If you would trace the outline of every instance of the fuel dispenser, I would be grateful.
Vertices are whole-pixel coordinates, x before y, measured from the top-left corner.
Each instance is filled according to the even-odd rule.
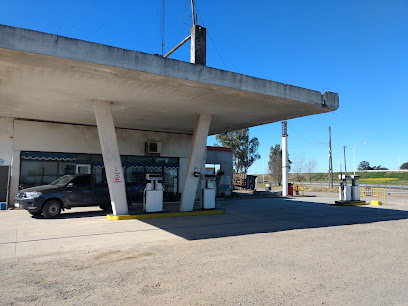
[[[163,186],[161,182],[163,179],[162,174],[153,173],[155,174],[146,174],[146,180],[149,181],[146,185],[144,192],[143,203],[144,212],[163,212]]]
[[[204,175],[204,180],[205,182],[204,187],[202,190],[202,208],[205,209],[215,209],[216,186],[216,176],[214,175]]]
[[[335,203],[339,205],[350,204],[354,204],[358,205],[365,204],[365,201],[361,201],[360,198],[360,189],[358,183],[359,176],[357,175],[346,175],[342,174],[338,176],[341,180],[339,188],[339,201],[335,201]],[[348,185],[347,182],[348,179],[351,180],[351,185]]]

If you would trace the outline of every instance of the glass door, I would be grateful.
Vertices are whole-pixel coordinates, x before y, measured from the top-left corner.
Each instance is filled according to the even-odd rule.
[[[90,174],[91,172],[91,165],[87,164],[77,164],[76,167],[76,174]]]

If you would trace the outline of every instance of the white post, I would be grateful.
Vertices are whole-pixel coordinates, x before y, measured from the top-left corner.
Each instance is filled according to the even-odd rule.
[[[12,203],[14,204],[13,200],[16,195],[18,192],[19,181],[20,171],[20,162],[21,164],[20,157],[21,151],[13,151],[13,153],[10,165],[11,169],[10,174],[10,183],[9,192],[8,203]]]
[[[111,102],[103,101],[94,101],[93,103],[97,126],[102,152],[104,164],[109,190],[112,208],[114,215],[125,215],[129,214],[128,210],[125,185],[121,160],[119,152],[115,130],[111,108]]]
[[[353,148],[353,158],[354,172],[354,176],[356,171],[355,164],[355,152],[356,144]]]
[[[265,173],[264,160],[264,156],[262,153],[262,157],[263,169],[263,182],[265,185],[265,179],[264,175]]]
[[[198,184],[200,179],[199,174],[201,172],[202,164],[206,148],[206,143],[212,115],[208,114],[200,114],[197,119],[192,142],[188,164],[186,171],[180,205],[180,211],[192,211],[194,206],[194,202]],[[196,172],[196,175],[193,173]]]
[[[287,135],[283,135],[282,138],[282,196],[288,196],[288,158],[287,139]]]

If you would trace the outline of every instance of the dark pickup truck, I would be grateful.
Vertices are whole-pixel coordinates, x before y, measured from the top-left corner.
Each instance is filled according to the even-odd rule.
[[[94,176],[89,174],[84,174],[80,175],[66,175],[60,178],[48,185],[34,187],[20,190],[15,198],[15,207],[21,207],[27,210],[32,215],[42,215],[46,218],[54,218],[58,217],[63,209],[69,209],[73,207],[81,207],[98,206],[105,210],[110,210],[111,208],[109,192],[107,184],[95,184]],[[133,184],[126,186],[128,205],[130,205],[131,201],[141,200],[145,184]]]

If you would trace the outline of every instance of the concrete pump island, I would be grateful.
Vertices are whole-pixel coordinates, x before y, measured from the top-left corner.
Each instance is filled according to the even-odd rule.
[[[337,93],[316,91],[205,66],[205,29],[197,25],[191,28],[191,63],[171,59],[163,57],[25,29],[0,25],[0,159],[7,170],[1,180],[2,188],[7,194],[4,198],[11,207],[21,185],[37,186],[51,183],[63,175],[92,174],[96,184],[107,184],[113,216],[129,216],[127,193],[128,184],[135,184],[140,180],[149,180],[144,191],[144,212],[163,212],[163,199],[179,198],[179,212],[192,212],[196,195],[205,191],[207,209],[215,209],[214,177],[205,174],[207,136],[288,119],[334,111],[340,106]],[[222,169],[232,180],[232,165],[230,169]]]

